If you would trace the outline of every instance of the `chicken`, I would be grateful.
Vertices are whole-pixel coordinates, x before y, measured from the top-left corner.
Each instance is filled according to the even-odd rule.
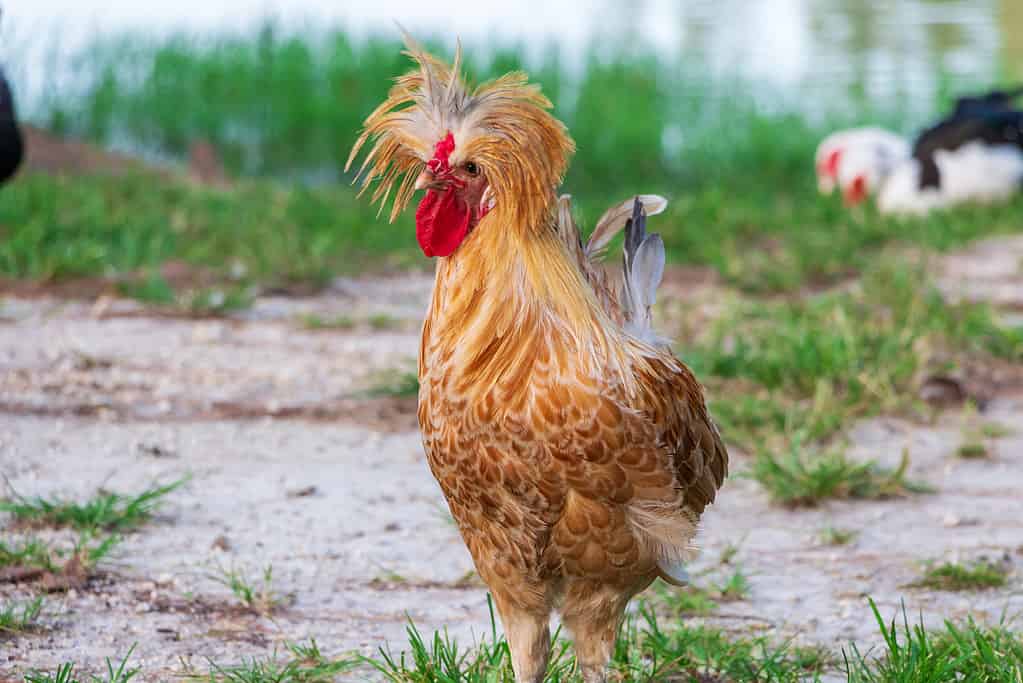
[[[850,191],[866,191],[861,187],[857,190],[853,190],[841,184],[840,171],[844,158],[853,152],[875,159],[882,165],[886,159],[891,158],[897,161],[909,155],[910,147],[908,142],[896,134],[877,127],[870,126],[844,130],[833,133],[822,140],[815,151],[815,167],[819,191],[823,194],[831,194],[837,187],[841,187],[844,193]]]
[[[995,203],[1012,199],[1023,187],[1023,112],[998,107],[997,92],[990,95],[992,103],[987,110],[977,103],[960,103],[955,114],[944,118],[919,134],[911,147],[897,138],[884,145],[877,139],[871,144],[847,144],[837,159],[836,178],[848,206],[857,204],[876,194],[878,210],[884,215],[925,215],[934,209],[943,209],[965,203]]]
[[[393,220],[419,190],[426,190],[416,212],[416,236],[425,255],[440,257],[419,351],[419,419],[426,456],[480,575],[492,593],[509,644],[517,683],[538,683],[544,679],[550,648],[549,618],[555,609],[574,639],[579,667],[586,683],[603,681],[628,601],[658,578],[681,585],[700,515],[713,500],[727,473],[727,450],[708,413],[700,383],[649,327],[650,310],[665,261],[660,237],[645,234],[645,214],[663,209],[663,199],[648,196],[611,209],[584,247],[571,216],[570,201],[555,194],[575,147],[563,125],[548,112],[552,105],[522,73],[512,73],[469,90],[459,73],[460,49],[450,68],[406,36],[407,53],[419,67],[396,80],[387,98],[367,119],[347,164],[369,147],[360,169],[363,185],[381,205],[394,190]],[[624,284],[615,292],[595,261],[611,237],[626,230]]]
[[[819,190],[828,195],[838,186],[847,205],[857,205],[872,195],[877,195],[879,211],[890,214],[925,214],[932,209],[946,207],[967,201],[990,202],[1003,200],[1018,192],[1023,175],[1023,155],[1020,151],[1021,113],[1014,109],[1015,100],[1023,96],[1023,86],[957,98],[951,113],[918,134],[912,142],[896,134],[877,127],[854,128],[833,133],[820,143],[814,156]]]
[[[12,93],[4,74],[0,70],[0,184],[4,183],[15,174],[22,161],[24,150],[23,140],[17,120]]]

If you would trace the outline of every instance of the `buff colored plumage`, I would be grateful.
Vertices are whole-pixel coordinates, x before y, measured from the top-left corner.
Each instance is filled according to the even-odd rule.
[[[387,100],[369,116],[351,159],[367,144],[373,144],[362,165],[365,188],[377,181],[373,197],[383,203],[396,186],[392,219],[407,205],[438,141],[453,133],[452,169],[478,168],[487,191],[470,233],[451,255],[440,259],[419,353],[419,420],[428,459],[479,572],[493,594],[510,645],[518,683],[542,682],[548,659],[550,614],[557,608],[575,640],[578,659],[585,681],[602,681],[628,600],[659,576],[675,583],[684,578],[681,562],[689,555],[699,516],[721,486],[727,470],[727,452],[707,412],[700,384],[649,328],[648,312],[663,264],[663,245],[644,231],[645,214],[663,210],[664,200],[650,196],[611,209],[587,246],[581,243],[567,196],[559,201],[556,192],[574,147],[562,124],[548,114],[550,104],[522,74],[512,74],[469,90],[458,73],[458,55],[451,69],[407,38],[408,52],[419,68],[397,80]],[[626,230],[628,276],[616,292],[594,260],[623,224]]]

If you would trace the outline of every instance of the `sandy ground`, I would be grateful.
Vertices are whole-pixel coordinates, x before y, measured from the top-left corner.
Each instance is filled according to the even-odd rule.
[[[105,657],[120,657],[137,643],[132,662],[144,668],[141,680],[167,680],[190,664],[205,672],[209,657],[223,664],[272,653],[285,642],[314,637],[326,654],[404,647],[408,616],[426,633],[445,627],[465,643],[489,631],[488,602],[426,465],[409,399],[367,399],[362,392],[384,373],[411,369],[431,278],[418,275],[386,280],[340,281],[322,296],[306,299],[262,298],[252,310],[227,320],[194,320],[154,316],[130,302],[116,300],[82,303],[42,298],[5,300],[0,311],[0,471],[18,493],[87,496],[101,488],[125,492],[191,475],[150,524],[126,536],[103,573],[83,589],[49,597],[42,632],[0,640],[0,674],[12,675],[74,659],[84,671],[101,669]],[[1023,593],[1017,572],[1003,589],[969,593],[945,593],[907,588],[925,560],[987,557],[1019,566],[1023,553],[1023,394],[1004,393],[987,402],[983,418],[1014,430],[991,443],[992,459],[966,462],[953,456],[962,439],[962,414],[951,410],[926,426],[889,418],[864,421],[851,432],[852,455],[895,463],[905,448],[911,457],[911,476],[937,487],[935,494],[877,503],[833,503],[814,510],[789,511],[770,504],[755,482],[740,476],[748,463],[739,455],[717,505],[706,515],[695,572],[730,573],[718,560],[728,546],[739,547],[732,562],[751,578],[750,598],[724,605],[710,621],[736,632],[757,632],[838,649],[854,640],[866,648],[879,640],[865,600],[871,595],[888,617],[902,604],[931,624],[968,614],[990,622],[1023,611]],[[942,286],[950,295],[995,300],[1008,311],[1021,310],[1020,238],[980,244],[943,261]],[[247,613],[215,576],[231,568],[255,578],[270,564],[281,607],[271,619]],[[306,330],[300,316],[313,312],[325,318],[342,314],[360,321],[353,330]],[[713,306],[710,286],[681,278],[666,296]],[[841,548],[821,545],[818,532],[828,526],[858,531],[855,541]],[[0,601],[28,596],[28,587],[0,582]],[[67,543],[67,532],[42,531],[42,536]],[[384,313],[390,321],[384,331],[368,321]],[[22,532],[0,531],[7,542]]]

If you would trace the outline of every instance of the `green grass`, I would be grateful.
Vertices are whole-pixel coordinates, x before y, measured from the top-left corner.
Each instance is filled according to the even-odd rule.
[[[417,250],[409,216],[392,226],[376,218],[375,211],[346,187],[305,188],[289,187],[267,181],[252,181],[226,192],[207,191],[184,183],[140,175],[120,177],[58,178],[28,173],[6,189],[0,209],[0,272],[5,277],[53,280],[83,277],[134,277],[121,287],[129,294],[161,304],[172,304],[180,294],[155,273],[163,263],[174,259],[210,271],[241,294],[250,282],[280,287],[296,283],[324,284],[336,273],[354,271],[366,260],[379,266],[410,264]]]
[[[1015,434],[1015,430],[1001,423],[995,422],[986,422],[981,425],[979,430],[980,436],[990,439],[1000,439]]]
[[[0,210],[0,276],[41,279],[153,273],[166,260],[179,259],[224,275],[241,265],[246,284],[322,283],[334,273],[421,263],[408,214],[389,227],[365,201],[357,201],[341,169],[364,117],[383,99],[393,77],[409,68],[396,35],[357,41],[340,28],[293,34],[270,22],[256,32],[158,38],[141,34],[99,38],[75,58],[81,77],[74,88],[52,88],[42,116],[51,128],[99,140],[128,139],[137,147],[182,159],[195,138],[213,142],[231,172],[249,179],[228,190],[208,190],[155,178],[60,180],[27,176],[6,188]],[[816,194],[811,162],[817,141],[836,127],[871,121],[908,129],[897,100],[882,109],[855,96],[834,105],[838,115],[806,117],[796,93],[772,92],[735,78],[710,79],[700,63],[672,62],[641,50],[595,45],[581,72],[567,69],[554,46],[528,65],[579,144],[564,188],[573,194],[584,224],[590,225],[612,199],[640,191],[665,193],[673,202],[654,228],[663,234],[670,261],[714,266],[726,280],[750,292],[783,292],[839,279],[869,267],[885,244],[900,243],[947,249],[983,235],[1019,231],[1022,200],[1006,207],[970,207],[921,220],[891,221],[870,210],[854,212]],[[525,65],[516,48],[468,46],[465,65],[474,79],[495,76]],[[151,276],[123,287],[136,296],[167,303],[179,297],[167,284]],[[313,188],[303,180],[312,175],[329,183]],[[450,57],[449,41],[438,52]],[[286,185],[266,178],[299,181]]]
[[[110,658],[106,658],[107,671],[102,675],[90,675],[88,679],[79,678],[74,671],[75,665],[71,662],[67,662],[57,667],[56,671],[50,672],[34,670],[25,674],[23,683],[127,683],[141,672],[141,668],[128,668],[128,661],[135,648],[133,644],[123,658],[114,663]]]
[[[0,276],[55,281],[79,277],[104,277],[118,283],[121,293],[160,305],[215,309],[247,306],[251,287],[321,286],[337,273],[426,265],[415,243],[409,211],[391,226],[347,187],[294,188],[269,181],[245,181],[232,190],[212,192],[179,182],[140,176],[67,179],[28,174],[6,188],[0,212]],[[1022,201],[1009,207],[984,209],[905,224],[891,224],[875,216],[853,224],[837,207],[829,218],[816,217],[830,202],[815,195],[809,177],[783,183],[774,193],[760,195],[742,188],[711,200],[722,189],[686,189],[686,194],[670,193],[673,204],[656,222],[673,262],[712,266],[730,283],[752,293],[792,292],[810,283],[826,283],[871,267],[885,244],[904,242],[947,248],[986,234],[1019,230]],[[156,273],[161,264],[176,259],[211,272],[221,285],[179,292]],[[576,195],[582,220],[591,224],[612,198],[653,187],[638,185],[605,190],[592,199]],[[957,241],[932,233],[932,223],[941,224],[972,224]],[[770,254],[750,243],[770,241]],[[836,238],[853,243],[835,245]],[[214,298],[225,303],[209,307]]]
[[[31,538],[16,542],[6,543],[0,540],[0,568],[12,566],[35,567],[50,570],[54,569],[51,548],[38,539]]]
[[[121,537],[115,534],[98,534],[88,531],[82,533],[70,547],[56,548],[36,538],[28,538],[18,542],[5,543],[0,540],[0,568],[9,567],[39,569],[54,575],[60,575],[69,570],[74,571],[80,569],[88,573],[93,571],[102,561],[108,557],[121,541]],[[80,566],[75,568],[72,562]]]
[[[886,644],[880,653],[862,653],[855,645],[845,655],[845,670],[849,683],[937,683],[947,681],[961,681],[965,683],[1015,683],[1023,679],[1023,641],[1004,621],[996,627],[981,626],[970,620],[960,626],[946,620],[943,631],[927,631],[922,624],[911,625],[903,607],[903,628],[897,628],[894,618],[889,624],[885,622],[872,600],[871,607]]]
[[[971,401],[964,406],[963,415],[963,426],[961,430],[961,441],[955,452],[956,456],[963,459],[988,459],[992,454],[989,442],[1009,435],[1013,432],[1001,423],[979,420],[976,405]]]
[[[722,601],[738,601],[746,599],[749,595],[750,591],[749,581],[746,575],[737,567],[727,578],[724,582],[717,585],[716,587]]]
[[[1023,641],[1004,622],[994,627],[980,626],[971,620],[960,626],[947,621],[942,631],[929,631],[920,626],[910,627],[903,609],[904,630],[885,623],[875,604],[869,601],[885,645],[880,650],[863,652],[853,643],[840,659],[821,647],[796,647],[772,642],[769,637],[730,635],[712,627],[688,625],[685,621],[666,623],[645,606],[622,627],[611,665],[609,680],[625,683],[668,681],[700,683],[813,681],[823,673],[846,676],[850,683],[943,683],[954,680],[982,683],[1016,683],[1023,670]],[[444,632],[427,639],[410,623],[408,649],[398,656],[385,652],[368,663],[394,683],[512,682],[512,677],[506,642],[494,634],[475,648],[463,649]],[[553,660],[545,680],[551,683],[577,681],[570,649],[556,639]]]
[[[737,568],[722,581],[716,582],[712,581],[700,584],[692,582],[682,587],[669,586],[660,582],[656,583],[653,590],[655,598],[650,602],[650,606],[659,612],[668,614],[674,617],[703,616],[710,615],[718,609],[721,602],[732,602],[746,599],[750,591],[749,579],[741,569]]]
[[[253,303],[257,287],[241,283],[224,281],[221,285],[210,287],[199,287],[186,286],[176,289],[158,272],[150,272],[139,278],[134,278],[121,282],[117,288],[120,294],[157,307],[192,316],[217,316],[248,308]]]
[[[823,528],[819,533],[819,539],[822,544],[830,546],[840,546],[847,545],[853,541],[858,536],[858,532],[854,530],[838,528],[831,526]]]
[[[990,457],[990,452],[988,448],[983,442],[975,441],[968,441],[961,444],[956,450],[956,455],[961,458],[966,459],[981,459]]]
[[[820,653],[774,645],[764,637],[732,637],[715,628],[660,623],[652,611],[644,607],[639,614],[628,619],[621,631],[611,664],[610,680],[626,682],[653,681],[725,681],[744,682],[796,681],[811,675],[821,662]],[[366,662],[393,683],[510,683],[514,680],[506,641],[493,630],[489,639],[484,639],[477,647],[464,649],[445,632],[435,633],[432,638],[424,637],[414,624],[410,624],[408,649],[399,654],[383,651]],[[556,637],[546,680],[550,683],[575,682],[579,680],[568,643]]]
[[[40,596],[27,602],[0,604],[0,641],[7,635],[23,633],[38,628],[38,622],[43,606],[43,600]]]
[[[404,324],[403,320],[387,314],[374,314],[367,317],[363,320],[359,320],[349,315],[343,314],[332,316],[324,316],[312,313],[299,316],[298,321],[301,326],[308,330],[336,330],[351,331],[363,324],[373,331],[386,331],[400,329]]]
[[[418,396],[419,384],[417,373],[409,371],[393,370],[377,372],[371,380],[371,386],[362,393],[366,396],[376,398],[385,397],[406,398]]]
[[[922,577],[908,585],[912,587],[946,591],[965,591],[998,588],[1006,585],[1008,579],[1009,569],[1003,565],[983,559],[967,564],[948,562],[927,566]]]
[[[924,361],[935,354],[984,353],[1012,360],[1023,358],[1023,330],[1001,326],[988,308],[978,304],[947,304],[929,281],[924,264],[883,259],[868,268],[857,287],[807,298],[739,302],[718,322],[708,339],[682,350],[684,356],[698,371],[721,378],[748,378],[767,391],[776,391],[806,402],[832,400],[861,415],[902,407],[919,372],[925,369]],[[745,409],[761,421],[784,423],[785,417],[765,412],[765,406],[754,405]],[[814,418],[815,436],[827,434],[828,421],[810,413],[804,417]]]
[[[128,531],[136,528],[150,519],[165,497],[187,482],[187,477],[166,485],[153,486],[136,495],[126,495],[113,492],[100,492],[85,502],[68,501],[60,498],[26,497],[15,494],[12,498],[0,502],[0,512],[8,513],[19,523],[31,525],[67,527],[82,531]]]
[[[769,635],[736,635],[711,627],[660,617],[645,604],[625,621],[611,660],[609,680],[621,683],[650,683],[657,680],[683,683],[792,683],[819,680],[820,675],[843,676],[851,683],[945,683],[953,680],[971,683],[1016,683],[1023,674],[1023,642],[1006,621],[987,627],[968,620],[960,625],[947,620],[941,630],[927,630],[921,625],[910,625],[903,606],[901,628],[885,621],[871,599],[870,606],[883,640],[882,648],[863,651],[854,642],[838,658],[820,646],[800,647],[775,642]],[[444,630],[426,637],[411,620],[407,628],[408,644],[398,653],[383,649],[374,658],[356,655],[324,656],[314,639],[306,644],[286,643],[284,652],[227,665],[210,660],[206,674],[189,667],[179,674],[186,680],[216,683],[329,683],[341,675],[374,674],[394,683],[510,683],[514,680],[507,643],[497,632],[496,617],[491,609],[491,631],[473,647],[463,647]],[[556,633],[546,683],[579,683],[570,645]],[[115,665],[108,659],[106,676],[92,676],[91,683],[125,683],[141,672],[127,666],[131,651]],[[73,664],[67,662],[52,673],[34,671],[25,676],[26,683],[78,683]]]
[[[898,497],[912,493],[923,493],[933,491],[928,485],[907,479],[908,457],[904,456],[899,466],[893,470],[885,469],[873,461],[853,462],[842,451],[830,451],[819,454],[803,452],[797,448],[782,456],[775,456],[766,451],[760,451],[755,457],[751,475],[763,486],[774,501],[790,507],[811,507],[829,499],[850,499],[877,500]]]
[[[194,681],[209,681],[209,683],[333,683],[339,675],[350,671],[361,664],[361,660],[353,655],[334,659],[324,656],[314,639],[307,644],[289,643],[285,645],[286,653],[284,659],[276,653],[266,658],[252,658],[232,666],[223,666],[210,661],[209,672],[203,676],[192,671],[186,674],[186,679]]]
[[[778,502],[790,505],[812,505],[829,498],[885,498],[923,489],[921,485],[906,480],[904,466],[888,472],[871,461],[855,462],[846,455],[839,434],[857,419],[888,413],[922,416],[928,411],[916,398],[918,388],[929,374],[964,362],[1000,358],[1018,361],[1023,355],[1023,330],[1003,326],[983,305],[946,303],[928,280],[925,262],[896,263],[887,257],[868,267],[856,286],[813,296],[764,301],[741,300],[731,304],[710,330],[701,330],[682,343],[679,353],[709,387],[710,409],[729,440],[756,455],[750,472]]]
[[[275,592],[273,585],[273,572],[272,565],[267,564],[262,571],[258,579],[254,579],[241,570],[234,568],[217,567],[215,573],[209,577],[228,588],[242,606],[259,614],[270,614],[282,604],[283,598]]]
[[[718,609],[718,594],[710,587],[703,587],[692,584],[682,587],[668,587],[659,583],[655,587],[656,600],[652,603],[657,609],[662,610],[674,617],[703,616],[711,614]]]
[[[357,323],[355,319],[346,315],[339,315],[330,317],[326,317],[316,314],[311,313],[300,316],[299,322],[302,327],[308,330],[339,330],[350,331],[356,328]]]
[[[141,33],[100,37],[73,58],[81,75],[74,88],[51,88],[43,117],[51,128],[103,141],[119,137],[137,140],[164,155],[183,157],[193,139],[207,139],[219,150],[230,173],[245,175],[298,175],[311,172],[339,177],[362,120],[383,100],[394,77],[412,68],[396,31],[365,40],[355,39],[342,28],[290,32],[268,20],[258,31],[158,37]],[[473,82],[526,67],[552,101],[586,154],[569,177],[576,193],[596,195],[621,183],[623,166],[637,181],[669,188],[684,182],[708,182],[759,166],[765,174],[793,172],[795,152],[805,150],[816,131],[798,112],[795,98],[773,95],[756,102],[749,94],[751,84],[732,79],[711,83],[700,63],[669,61],[635,47],[612,50],[595,42],[581,72],[564,65],[555,44],[526,66],[517,46],[468,46],[463,64]],[[842,120],[874,114],[869,106],[846,101]],[[419,35],[439,55],[450,59],[454,40],[445,35],[444,45]],[[682,142],[664,146],[666,132]]]
[[[375,314],[369,317],[367,321],[371,329],[378,331],[391,330],[399,328],[403,322],[399,318],[386,314]]]

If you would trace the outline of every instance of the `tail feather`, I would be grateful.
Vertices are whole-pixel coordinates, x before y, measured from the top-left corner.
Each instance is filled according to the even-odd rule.
[[[637,201],[641,203],[647,215],[656,215],[664,211],[667,206],[667,200],[662,196],[650,194],[651,195],[637,195],[611,207],[601,216],[589,238],[585,248],[586,255],[592,260],[599,260],[611,240],[621,231],[634,211],[634,206]]]
[[[651,308],[656,303],[656,291],[662,280],[665,266],[665,251],[663,242],[659,234],[646,234],[646,214],[640,199],[636,198],[633,205],[632,216],[626,221],[623,263],[624,275],[621,299],[629,330],[641,338],[652,342],[658,339],[652,328]]]

